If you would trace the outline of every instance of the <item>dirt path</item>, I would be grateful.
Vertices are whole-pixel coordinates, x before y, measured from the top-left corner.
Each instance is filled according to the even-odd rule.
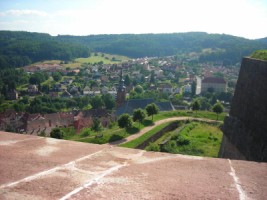
[[[167,122],[176,121],[180,121],[191,120],[195,121],[212,122],[217,122],[219,121],[202,118],[186,117],[171,117],[173,118],[169,118],[161,120],[154,122],[154,124],[150,126],[143,128],[142,130],[135,134],[131,135],[128,137],[121,140],[119,140],[108,144],[115,145],[117,145],[125,143],[133,140],[139,137],[147,132],[151,130],[157,126]]]

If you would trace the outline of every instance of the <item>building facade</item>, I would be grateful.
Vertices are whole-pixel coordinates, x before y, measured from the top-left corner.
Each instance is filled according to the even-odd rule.
[[[223,78],[215,77],[207,77],[203,79],[201,83],[201,92],[203,92],[201,93],[210,91],[217,92],[226,92],[226,82]]]

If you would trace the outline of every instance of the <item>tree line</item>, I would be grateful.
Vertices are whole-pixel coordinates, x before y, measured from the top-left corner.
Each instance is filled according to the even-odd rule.
[[[114,54],[124,55],[132,58],[143,57],[166,56],[175,55],[192,52],[200,52],[204,49],[211,49],[212,51],[200,55],[199,61],[203,62],[212,61],[218,61],[223,62],[226,66],[240,62],[242,56],[247,56],[258,49],[267,49],[267,44],[264,39],[253,40],[222,34],[209,34],[202,32],[174,33],[172,34],[132,34],[110,35],[69,36],[69,35],[50,36],[49,34],[24,32],[20,31],[0,31],[0,68],[21,67],[39,61],[57,59],[67,61],[79,57],[88,57],[90,51],[100,52]]]
[[[80,57],[88,57],[89,53],[88,47],[78,44],[66,43],[58,41],[53,37],[47,34],[36,33],[22,32],[0,31],[0,69],[6,68],[19,67],[25,66],[30,64],[36,62],[44,60],[61,60],[68,61],[75,58]]]
[[[267,49],[267,44],[264,39],[252,40],[234,36],[222,34],[210,34],[203,32],[189,32],[187,33],[157,34],[132,34],[110,35],[101,35],[79,36],[71,36],[61,35],[57,36],[57,40],[65,42],[71,42],[88,46],[91,50],[107,53],[123,55],[134,58],[143,57],[166,56],[174,55],[192,52],[200,52],[204,49],[211,49],[212,51],[201,55],[199,61],[205,62],[208,61],[218,61],[222,62],[226,65],[234,64],[240,61],[242,56],[247,56],[257,49]],[[220,51],[213,51],[216,49]]]

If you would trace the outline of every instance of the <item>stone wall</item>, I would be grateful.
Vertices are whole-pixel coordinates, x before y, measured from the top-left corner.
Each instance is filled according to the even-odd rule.
[[[136,148],[139,149],[145,149],[149,144],[151,142],[153,143],[154,142],[158,139],[164,134],[167,132],[175,130],[179,125],[178,121],[175,121],[171,123],[162,129],[146,140],[142,143],[137,146]]]
[[[249,58],[243,58],[235,92],[232,102],[229,116],[225,118],[223,129],[224,136],[219,155],[221,157],[235,159],[242,159],[267,162],[267,61],[258,60]]]

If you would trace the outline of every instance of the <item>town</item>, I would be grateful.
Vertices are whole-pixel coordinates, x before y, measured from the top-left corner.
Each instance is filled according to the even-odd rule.
[[[218,101],[222,103],[226,112],[229,110],[239,70],[239,66],[225,66],[221,63],[196,63],[193,57],[186,57],[180,58],[176,56],[170,56],[166,57],[160,57],[132,59],[106,64],[102,61],[91,63],[86,62],[80,63],[73,61],[70,68],[62,62],[52,61],[29,65],[22,68],[20,76],[23,77],[24,82],[20,85],[11,81],[4,89],[1,96],[0,130],[37,135],[49,135],[52,129],[56,127],[68,127],[73,126],[78,134],[84,128],[92,126],[95,118],[99,119],[103,127],[107,127],[116,121],[119,116],[124,113],[132,114],[134,109],[140,108],[144,109],[149,103],[155,103],[161,111],[180,110],[188,110],[192,109],[192,102],[199,101],[199,110],[211,110],[212,106]],[[109,59],[104,53],[95,53],[94,56],[99,56],[107,60],[115,61],[116,58]],[[119,88],[123,89],[122,95]]]

